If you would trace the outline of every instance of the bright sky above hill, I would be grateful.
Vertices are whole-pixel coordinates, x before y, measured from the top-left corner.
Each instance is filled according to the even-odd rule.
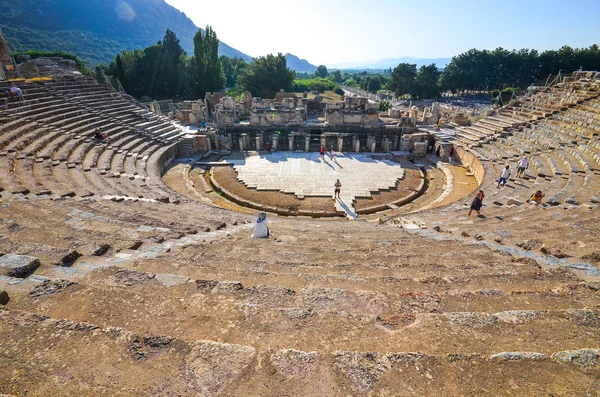
[[[600,42],[600,0],[367,0],[309,0],[293,1],[287,0],[231,0],[223,1],[165,0],[170,4],[182,11],[198,26],[212,25],[220,40],[249,55],[256,56],[280,52],[289,52],[317,65],[337,66],[349,62],[367,62],[396,57],[441,58],[456,55],[471,48],[488,49],[503,47],[508,49],[533,48],[540,50],[557,49],[563,45],[585,47]]]

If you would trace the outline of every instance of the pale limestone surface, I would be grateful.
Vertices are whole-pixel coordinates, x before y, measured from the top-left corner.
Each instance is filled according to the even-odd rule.
[[[342,209],[350,215],[354,216],[353,200],[358,197],[371,197],[371,193],[383,189],[395,187],[398,180],[404,177],[405,171],[399,164],[392,161],[375,159],[371,155],[335,152],[335,161],[327,153],[322,160],[319,153],[279,152],[273,154],[247,157],[243,160],[230,160],[238,174],[238,179],[249,188],[255,188],[259,190],[272,190],[295,194],[297,196],[333,196],[335,183],[338,178],[342,184],[341,193],[341,200],[336,201],[336,208]]]

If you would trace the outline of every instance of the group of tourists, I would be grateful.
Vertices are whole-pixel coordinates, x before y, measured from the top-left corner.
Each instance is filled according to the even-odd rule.
[[[485,196],[483,190],[479,190],[473,199],[471,205],[468,216],[470,217],[473,211],[476,211],[479,216],[482,206],[483,200]],[[497,181],[498,185],[497,186],[498,190],[506,185],[512,175],[510,165],[507,164],[500,174]],[[529,166],[529,160],[527,156],[523,156],[517,164],[517,170],[516,175],[520,178],[525,177],[525,172]],[[526,202],[535,205],[542,204],[542,201],[545,195],[541,190],[536,190]]]
[[[322,145],[320,151],[320,153],[321,157],[324,161],[326,152],[329,156],[332,161],[336,161],[333,145],[331,146],[331,150],[327,153],[326,149],[325,145]]]

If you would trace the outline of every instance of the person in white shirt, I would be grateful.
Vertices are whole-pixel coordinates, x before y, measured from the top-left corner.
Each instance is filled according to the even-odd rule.
[[[498,185],[497,187],[499,188],[504,186],[510,177],[511,173],[509,164],[508,166],[507,164],[505,168],[502,172],[498,180]]]
[[[12,97],[16,98],[20,101],[23,102],[24,100],[23,94],[21,89],[15,86],[13,82],[12,85],[10,88],[10,93]]]
[[[529,165],[529,161],[527,157],[524,157],[518,162],[517,167],[517,174],[519,177],[523,177],[525,175],[525,171],[528,167]]]

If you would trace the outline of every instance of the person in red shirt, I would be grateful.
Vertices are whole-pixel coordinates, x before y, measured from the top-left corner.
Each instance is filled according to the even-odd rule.
[[[324,145],[322,145],[321,148],[320,152],[322,160],[323,158],[324,160],[324,157],[326,149]]]

